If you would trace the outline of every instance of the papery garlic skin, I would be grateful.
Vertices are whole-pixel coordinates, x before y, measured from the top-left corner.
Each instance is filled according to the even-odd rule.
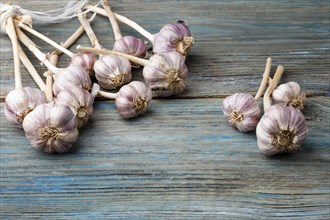
[[[23,128],[25,132],[27,138],[30,142],[33,147],[39,150],[49,153],[62,153],[66,152],[71,148],[73,144],[78,138],[79,132],[77,128],[77,120],[74,114],[69,107],[65,105],[55,104],[52,101],[51,103],[43,104],[38,106],[29,114],[28,114],[23,122]]]
[[[136,38],[132,36],[125,36],[119,40],[116,41],[113,48],[113,51],[120,52],[127,54],[132,55],[136,57],[143,58],[146,56],[146,52],[147,48],[143,40],[141,39]]]
[[[91,79],[86,71],[82,66],[76,65],[70,65],[70,66],[62,70],[54,76],[53,93],[54,91],[55,96],[57,96],[58,95],[60,91],[65,90],[71,87],[80,87],[86,90],[90,90],[92,85]]]
[[[243,93],[236,93],[232,95],[225,98],[223,102],[223,113],[227,116],[229,124],[237,129],[242,132],[247,132],[255,129],[259,121],[260,117],[260,108],[256,100],[252,95]]]
[[[188,26],[181,22],[178,22],[174,24],[168,24],[164,25],[158,33],[154,35],[153,49],[154,53],[162,54],[165,53],[169,52],[174,51],[181,53],[183,56],[187,56],[190,51],[192,46],[194,42],[194,38],[190,36],[190,31],[188,27]]]
[[[304,101],[306,99],[306,95],[305,93],[298,83],[294,82],[288,82],[284,84],[282,84],[275,89],[272,94],[272,99],[274,104],[280,104],[278,103],[284,104],[287,106],[291,106],[296,108],[300,110],[303,109]]]
[[[46,97],[44,93],[39,89],[27,87],[23,87],[25,88],[20,88],[10,91],[6,97],[5,102],[5,104],[4,113],[7,120],[14,124],[22,124],[23,120],[24,120],[25,116],[35,109],[38,105],[45,103],[47,102]]]
[[[101,57],[100,58],[100,59],[96,61],[94,66],[95,76],[98,81],[99,85],[103,88],[108,89],[115,89],[120,87],[125,84],[129,83],[132,77],[131,70],[131,65],[129,61],[127,59],[111,55],[105,55]]]
[[[185,80],[188,75],[188,70],[185,64],[185,58],[180,54],[176,52],[170,52],[165,54],[155,54],[149,58],[149,62],[145,66],[143,70],[143,74],[146,84],[152,89],[154,97],[166,97],[179,94],[183,92],[185,88]]]
[[[71,87],[66,90],[62,90],[58,95],[56,100],[56,104],[60,104],[69,106],[76,116],[78,121],[78,128],[80,128],[87,123],[89,119],[93,112],[93,100],[90,93],[87,91],[78,87]]]
[[[91,53],[87,52],[82,52],[84,53],[75,54],[72,58],[70,65],[72,64],[74,65],[78,65],[83,67],[89,75],[89,76],[93,76],[94,74],[94,64],[96,60],[96,58]]]
[[[134,81],[124,86],[120,89],[116,98],[116,108],[121,117],[126,118],[132,118],[142,114],[147,111],[148,105],[149,103],[152,99],[152,92],[150,88],[143,83],[138,81]]]
[[[293,153],[299,150],[301,145],[302,141],[306,139],[308,133],[308,129],[304,119],[304,115],[298,109],[277,104],[272,106],[271,106],[263,116],[257,126],[256,131],[258,147],[262,153],[268,156],[284,153]]]

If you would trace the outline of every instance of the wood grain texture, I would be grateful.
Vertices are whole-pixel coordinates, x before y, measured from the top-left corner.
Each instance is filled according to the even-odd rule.
[[[21,128],[10,125],[5,119],[3,112],[3,101],[7,93],[14,88],[12,51],[10,41],[7,36],[1,34],[0,49],[0,158],[1,183],[0,219],[280,219],[330,219],[330,117],[329,78],[330,64],[329,17],[330,7],[328,1],[305,0],[299,1],[263,1],[195,0],[174,1],[121,0],[111,1],[113,10],[136,21],[152,33],[156,33],[163,24],[182,19],[187,21],[196,42],[187,60],[187,65],[190,72],[185,93],[174,98],[153,100],[147,114],[132,120],[122,120],[116,112],[113,101],[98,100],[94,105],[95,111],[87,127],[81,129],[79,138],[69,154],[57,155],[45,154],[32,149]],[[222,98],[235,92],[255,93],[260,82],[267,56],[273,57],[273,73],[279,63],[285,66],[283,82],[292,80],[298,82],[309,95],[304,112],[309,129],[309,135],[299,153],[268,158],[260,154],[256,142],[255,132],[244,134],[230,127],[222,113]],[[80,26],[76,19],[65,23],[45,26],[35,24],[34,28],[61,43]],[[97,16],[92,25],[103,47],[112,48],[114,42],[108,19]],[[24,0],[12,2],[26,8],[44,11],[65,5],[65,1]],[[23,67],[23,86],[36,86]],[[40,74],[46,69],[26,50],[28,55]],[[50,52],[52,48],[39,40],[33,38],[43,52]],[[121,25],[123,34],[139,36],[128,27]],[[62,55],[58,64],[62,67],[66,67],[70,59]],[[90,45],[87,36],[82,36],[76,44]],[[134,71],[134,79],[142,80],[140,69]]]

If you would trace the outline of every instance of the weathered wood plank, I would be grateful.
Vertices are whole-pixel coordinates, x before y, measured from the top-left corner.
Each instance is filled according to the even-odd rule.
[[[305,112],[310,132],[299,153],[271,158],[267,158],[259,153],[254,132],[243,134],[228,126],[222,112],[222,99],[186,99],[154,100],[149,111],[145,116],[132,120],[121,120],[115,111],[113,102],[99,102],[95,104],[95,113],[88,126],[82,130],[79,140],[71,153],[62,155],[48,155],[30,148],[21,130],[10,125],[6,121],[1,121],[1,215],[10,218],[45,218],[49,219],[68,218],[159,218],[170,219],[231,218],[258,218],[273,219],[281,217],[296,219],[302,218],[317,219],[326,219],[329,215],[329,145],[329,127],[330,105],[328,97],[309,98],[306,105]],[[3,120],[3,109],[0,117]]]
[[[183,19],[188,22],[196,42],[187,61],[187,65],[190,71],[190,76],[187,82],[187,91],[179,97],[202,97],[225,96],[237,91],[255,93],[263,72],[265,60],[269,56],[273,57],[274,65],[283,64],[286,68],[285,75],[283,81],[293,80],[299,82],[309,95],[324,94],[329,93],[330,88],[329,73],[330,66],[329,61],[329,2],[325,1],[188,1],[140,1],[113,1],[113,9],[117,12],[127,16],[139,23],[152,33],[156,33],[163,24]],[[13,67],[10,42],[7,37],[1,35],[1,65],[0,69],[1,75],[0,83],[1,87],[0,95],[2,99],[14,87],[13,72]],[[78,22],[74,20],[63,24],[45,26],[35,25],[35,29],[39,30],[59,42],[64,41],[78,26]],[[107,19],[98,17],[93,24],[103,46],[107,48],[112,48],[113,42],[113,36]],[[14,1],[14,3],[20,3],[27,8],[46,10],[58,6],[59,1],[36,1]],[[24,86],[36,86],[23,70]],[[126,26],[121,25],[124,34],[140,36]],[[46,52],[52,49],[36,39],[37,44]],[[59,66],[66,66],[69,59],[63,56]],[[32,59],[41,74],[44,70],[33,57]],[[77,43],[89,45],[88,38],[84,37]],[[141,74],[137,73],[137,79],[142,79]]]

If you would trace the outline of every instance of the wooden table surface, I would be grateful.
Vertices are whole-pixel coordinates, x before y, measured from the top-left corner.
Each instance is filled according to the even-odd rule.
[[[113,10],[136,21],[152,33],[156,33],[162,25],[181,19],[187,21],[195,38],[195,44],[187,60],[189,76],[185,93],[172,98],[153,100],[147,113],[141,117],[130,120],[122,120],[116,112],[113,101],[97,100],[94,105],[95,111],[88,125],[81,130],[79,139],[69,154],[51,155],[39,152],[31,148],[22,130],[9,124],[5,119],[3,112],[5,95],[14,87],[12,50],[9,38],[2,34],[0,55],[1,71],[1,118],[1,155],[1,219],[10,219],[213,219],[330,219],[330,136],[330,123],[329,36],[330,10],[329,1],[303,0],[289,1],[285,0],[267,1],[195,0],[169,1],[122,0],[111,1]],[[308,96],[304,112],[309,129],[309,134],[299,153],[268,158],[259,153],[256,141],[255,131],[244,134],[230,127],[222,113],[222,98],[235,92],[255,93],[260,82],[267,56],[273,57],[272,73],[279,64],[285,65],[285,72],[281,82],[296,81],[304,88]],[[35,29],[47,35],[58,42],[63,42],[79,25],[75,19],[62,24],[50,25],[34,25]],[[98,16],[92,24],[102,46],[111,49],[114,41],[108,20]],[[30,9],[43,11],[65,6],[65,1],[15,0],[11,3]],[[23,86],[36,86],[23,66]],[[41,76],[46,69],[26,50]],[[42,51],[49,52],[52,47],[33,37]],[[140,36],[125,25],[120,25],[124,35]],[[59,66],[66,67],[70,59],[62,55]],[[82,36],[76,44],[89,45],[88,37]],[[142,80],[141,69],[134,71],[134,79]],[[75,53],[75,47],[69,48]]]

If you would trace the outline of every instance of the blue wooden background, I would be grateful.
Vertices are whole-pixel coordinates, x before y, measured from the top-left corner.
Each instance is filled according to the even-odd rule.
[[[151,32],[156,34],[162,25],[181,19],[187,21],[195,38],[195,44],[187,60],[187,65],[190,73],[185,93],[174,98],[153,100],[149,110],[144,116],[131,120],[122,120],[115,111],[114,102],[100,99],[94,105],[95,111],[88,125],[81,130],[79,139],[70,153],[59,155],[49,155],[32,149],[22,130],[9,124],[3,116],[4,97],[14,87],[12,50],[9,38],[2,34],[0,56],[0,92],[1,106],[0,117],[1,219],[250,219],[330,219],[330,132],[329,71],[330,43],[329,38],[330,10],[329,1],[304,0],[298,1],[252,1],[195,0],[173,1],[120,0],[111,2],[113,10],[134,20]],[[296,81],[306,90],[308,97],[304,111],[309,130],[309,135],[299,153],[268,158],[260,154],[256,142],[255,131],[244,134],[228,126],[222,111],[223,98],[235,92],[255,93],[260,82],[267,56],[273,57],[272,73],[279,64],[285,65],[285,72],[281,82]],[[33,28],[62,43],[79,25],[77,19],[61,24],[43,26],[35,24]],[[108,20],[97,16],[92,25],[102,45],[107,48],[112,48],[114,41]],[[55,1],[26,0],[12,2],[28,9],[44,11],[65,5],[65,1]],[[23,86],[36,86],[22,66]],[[52,47],[30,35],[43,52],[52,51]],[[40,74],[46,69],[26,50],[28,55]],[[123,34],[140,36],[127,26],[121,24]],[[64,55],[60,58],[59,66],[68,66],[69,58]],[[88,37],[82,36],[76,44],[89,45]],[[134,79],[142,80],[141,69],[134,71]]]

